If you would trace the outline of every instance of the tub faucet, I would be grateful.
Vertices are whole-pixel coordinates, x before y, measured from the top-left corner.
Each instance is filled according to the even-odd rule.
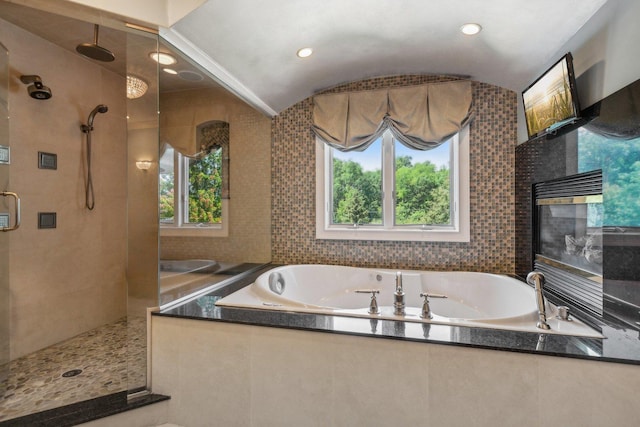
[[[546,320],[546,310],[545,301],[543,293],[543,289],[545,281],[545,277],[542,273],[533,271],[528,274],[526,280],[528,284],[534,286],[536,295],[536,299],[538,310],[538,321],[536,326],[540,329],[547,330],[551,329]]]
[[[422,309],[420,318],[421,317],[427,319],[432,319],[433,317],[429,303],[428,297],[429,298],[449,298],[445,295],[440,294],[420,293],[420,297],[424,298],[423,303]]]
[[[403,290],[402,276],[402,272],[398,271],[396,274],[396,285],[394,295],[394,315],[405,315],[405,300],[404,298],[405,294]]]

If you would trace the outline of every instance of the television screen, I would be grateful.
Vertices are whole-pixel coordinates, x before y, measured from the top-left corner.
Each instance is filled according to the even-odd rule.
[[[540,136],[552,132],[566,124],[574,122],[579,116],[579,107],[573,70],[571,53],[568,53],[549,69],[522,93],[528,134],[529,138]]]

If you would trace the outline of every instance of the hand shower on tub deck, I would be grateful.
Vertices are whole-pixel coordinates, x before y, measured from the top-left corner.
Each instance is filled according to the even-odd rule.
[[[99,104],[90,113],[86,124],[82,124],[81,127],[82,132],[86,134],[87,149],[86,152],[87,176],[85,186],[85,205],[89,210],[93,210],[95,206],[95,200],[92,180],[91,157],[91,133],[93,130],[93,124],[96,113],[105,113],[108,111],[108,107],[103,104]]]

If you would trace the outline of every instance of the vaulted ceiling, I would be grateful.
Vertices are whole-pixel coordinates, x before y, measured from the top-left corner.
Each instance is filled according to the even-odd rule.
[[[345,82],[376,76],[417,73],[461,75],[514,90],[519,92],[541,72],[541,67],[557,59],[564,53],[558,51],[607,0],[327,0],[319,1],[297,0],[209,0],[163,33],[174,43],[203,57],[228,84],[264,103],[266,108],[278,112],[320,90]],[[461,34],[460,25],[469,22],[479,23],[483,30],[473,37]],[[314,53],[308,58],[297,58],[296,51],[303,47],[311,47]]]

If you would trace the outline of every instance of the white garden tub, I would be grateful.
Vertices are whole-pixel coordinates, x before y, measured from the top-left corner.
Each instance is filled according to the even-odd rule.
[[[573,317],[569,321],[557,319],[557,308],[547,302],[547,320],[551,330],[537,329],[538,313],[534,290],[526,284],[509,276],[472,272],[439,272],[402,270],[402,277],[406,308],[404,315],[395,315],[393,308],[396,274],[396,270],[319,265],[291,265],[273,269],[259,276],[254,283],[216,302],[220,306],[384,319],[478,327],[603,338],[601,334]],[[433,318],[420,317],[422,304],[421,293],[446,295],[447,299],[431,298],[430,305]],[[369,314],[370,294],[355,292],[374,288],[380,291],[377,297],[380,314]]]

